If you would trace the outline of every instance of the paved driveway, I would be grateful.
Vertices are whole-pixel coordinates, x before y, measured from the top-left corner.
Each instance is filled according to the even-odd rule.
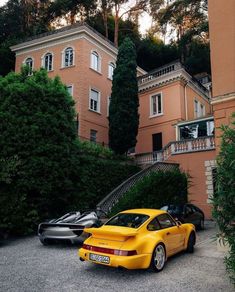
[[[215,229],[211,223],[206,226],[206,230],[198,233],[198,242],[194,255],[182,253],[169,259],[165,268],[161,273],[153,273],[147,270],[128,271],[115,269],[80,261],[77,255],[78,246],[61,245],[57,245],[46,247],[42,246],[37,237],[29,237],[8,242],[0,247],[0,291],[5,292],[16,291],[23,292],[46,291],[54,292],[61,291],[106,291],[123,291],[153,291],[190,292],[209,291],[214,292],[218,291],[229,292],[234,290],[226,274],[223,262],[223,254],[216,251],[216,245],[212,238],[215,236]]]

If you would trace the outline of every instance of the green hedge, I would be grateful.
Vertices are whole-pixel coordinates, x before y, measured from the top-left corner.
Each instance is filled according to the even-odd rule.
[[[79,173],[80,177],[79,190],[79,196],[81,199],[79,203],[79,206],[84,209],[95,208],[98,202],[104,198],[104,197],[116,187],[125,180],[140,170],[140,168],[134,164],[129,160],[122,156],[117,156],[113,154],[113,152],[106,148],[90,143],[82,143],[81,151],[80,156],[80,166]]]
[[[231,126],[222,126],[223,133],[220,152],[217,161],[218,163],[216,181],[216,191],[214,195],[213,202],[213,215],[216,220],[219,227],[220,233],[218,236],[228,242],[230,246],[230,252],[225,260],[229,273],[235,286],[235,112],[233,115],[233,121]]]
[[[115,205],[111,211],[111,216],[118,212],[128,209],[139,208],[155,208],[157,209],[165,205],[172,203],[182,203],[187,202],[187,190],[188,182],[187,175],[178,170],[174,171],[163,172],[161,171],[157,172],[153,172],[148,176],[145,177],[127,192],[123,198]]]
[[[28,68],[23,68],[21,73],[10,73],[4,78],[0,76],[0,196],[0,232],[10,232],[16,234],[27,234],[35,231],[39,222],[47,218],[55,218],[71,210],[80,210],[86,208],[94,208],[98,202],[120,183],[139,169],[124,157],[117,157],[108,149],[89,143],[82,143],[77,140],[74,121],[75,117],[74,102],[59,78],[50,79],[44,69],[34,72],[33,76],[28,76]]]

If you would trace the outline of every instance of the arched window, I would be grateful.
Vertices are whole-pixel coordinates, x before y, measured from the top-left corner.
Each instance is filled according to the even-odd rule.
[[[47,53],[44,57],[43,63],[43,67],[48,71],[52,71],[53,69],[53,55],[51,53]]]
[[[68,67],[73,65],[74,58],[73,49],[74,48],[69,47],[65,49],[64,54],[64,67]]]
[[[25,60],[25,65],[28,66],[29,70],[29,71],[28,75],[32,75],[33,69],[33,59],[30,57]]]
[[[113,79],[113,75],[115,67],[115,64],[111,62],[110,62],[108,66],[108,78],[112,80]]]
[[[97,71],[100,71],[100,59],[99,54],[95,51],[94,50],[91,54],[91,68]]]

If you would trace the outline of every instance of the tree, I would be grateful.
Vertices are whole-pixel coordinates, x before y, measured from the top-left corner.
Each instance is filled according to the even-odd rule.
[[[0,75],[5,76],[9,71],[14,70],[15,62],[15,54],[10,50],[10,46],[15,45],[29,36],[45,32],[51,29],[51,16],[49,16],[48,7],[51,5],[49,0],[38,1],[28,0],[9,0],[4,6],[0,7],[0,64],[1,62],[0,71]]]
[[[119,23],[122,18],[126,15],[128,14],[130,15],[136,12],[144,11],[146,9],[148,1],[142,0],[136,0],[135,3],[136,4],[131,5],[131,4],[126,8],[124,12],[122,12],[122,9],[124,9],[124,5],[128,5],[127,4],[129,0],[115,0],[113,1],[114,7],[114,20],[115,24],[114,37],[114,42],[115,46],[118,46],[118,41],[119,27]]]
[[[138,131],[139,119],[138,108],[139,104],[138,97],[138,87],[136,66],[137,68],[136,59],[136,51],[133,42],[127,37],[120,46],[117,58],[116,68],[114,72],[111,98],[109,116],[109,141],[111,149],[113,149],[115,153],[122,154],[127,153],[128,149],[135,146],[137,141],[136,138]]]
[[[83,22],[88,16],[89,15],[93,13],[97,7],[97,4],[95,0],[56,0],[51,3],[50,9],[50,13],[56,17],[63,17],[67,19],[68,24],[73,25],[76,21],[76,17],[78,16],[80,17],[80,21]]]
[[[188,51],[191,43],[194,38],[201,39],[204,41],[208,41],[208,30],[207,7],[207,0],[171,0],[173,1],[165,0],[150,0],[151,14],[157,25],[160,29],[160,31],[166,33],[167,29],[171,28],[171,34],[175,33],[177,42],[180,47],[181,55],[181,61],[184,62],[189,53]]]
[[[235,210],[235,144],[235,112],[233,115],[233,121],[231,126],[222,126],[222,130],[223,132],[220,152],[217,161],[218,163],[216,179],[216,191],[214,195],[213,202],[213,214],[218,224],[220,232],[220,238],[224,239],[228,242],[230,246],[230,250],[229,255],[226,260],[228,270],[231,272],[231,277],[235,285]]]
[[[10,176],[8,180],[0,180],[0,223],[5,223],[5,227],[19,233],[25,232],[34,227],[34,222],[38,222],[38,218],[47,218],[55,216],[70,209],[75,203],[78,196],[77,191],[78,178],[77,171],[79,163],[76,154],[79,150],[76,140],[74,103],[66,88],[57,77],[52,80],[47,77],[46,71],[42,70],[35,72],[32,76],[28,76],[28,70],[24,69],[20,74],[10,73],[4,78],[0,76],[0,116],[1,120],[0,127],[0,161],[8,165]]]

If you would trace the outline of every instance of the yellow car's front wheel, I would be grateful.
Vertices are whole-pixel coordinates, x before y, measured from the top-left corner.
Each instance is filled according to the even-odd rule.
[[[164,245],[160,243],[155,248],[152,255],[151,263],[150,267],[153,271],[158,272],[162,271],[165,265],[166,259],[166,255]]]

